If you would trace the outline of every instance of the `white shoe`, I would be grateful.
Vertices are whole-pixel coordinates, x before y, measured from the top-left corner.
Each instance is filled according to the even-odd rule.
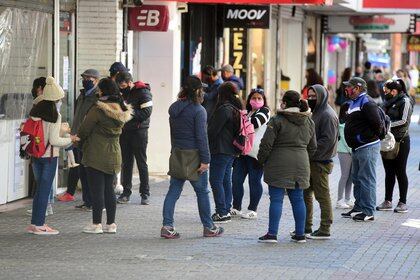
[[[113,224],[107,225],[108,224],[104,225],[103,229],[103,232],[106,233],[115,234],[117,231],[117,226],[114,222]]]
[[[242,212],[236,209],[232,208],[230,211],[230,214],[232,218],[240,218],[242,216]]]
[[[352,207],[350,208],[354,207],[354,202],[350,199],[348,200],[343,201],[350,207]]]
[[[46,216],[51,215],[55,214],[53,213],[53,209],[51,204],[48,204],[47,207],[46,212]]]
[[[33,213],[32,209],[28,209],[27,211],[26,209],[26,213],[28,216],[32,216],[32,211]],[[47,208],[45,215],[46,216],[50,215],[49,214],[48,207]],[[53,214],[52,207],[51,209],[51,214]]]
[[[100,224],[92,224],[87,226],[83,229],[84,234],[85,233],[94,234],[102,234],[103,232],[102,225]]]
[[[337,201],[336,206],[337,209],[347,209],[352,208],[349,205],[342,200],[338,200],[340,201]]]
[[[249,212],[242,215],[242,218],[245,219],[257,219],[257,212],[253,211],[249,211]]]
[[[71,164],[70,165],[69,163],[68,168],[74,168],[79,166],[81,164],[75,163]]]

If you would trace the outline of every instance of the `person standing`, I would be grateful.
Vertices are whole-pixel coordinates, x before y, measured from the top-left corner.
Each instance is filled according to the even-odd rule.
[[[210,170],[210,176],[209,180],[212,188],[216,208],[216,212],[212,216],[213,222],[218,223],[225,223],[231,221],[230,211],[232,202],[232,167],[234,159],[240,154],[232,143],[240,128],[240,110],[242,110],[242,102],[238,97],[239,91],[237,86],[231,82],[225,82],[219,87],[218,102],[215,107],[215,110],[208,124],[208,134],[211,157]]]
[[[384,85],[385,97],[385,102],[383,106],[385,113],[391,118],[391,132],[394,136],[397,143],[397,149],[399,149],[395,158],[389,159],[382,153],[382,159],[385,171],[385,200],[380,205],[376,207],[376,210],[383,211],[392,210],[392,204],[393,192],[396,179],[398,180],[399,192],[399,201],[394,211],[397,213],[404,213],[408,212],[407,201],[408,181],[406,169],[408,157],[410,150],[410,143],[409,128],[411,117],[413,110],[413,106],[410,99],[407,94],[404,81],[400,79],[387,81]]]
[[[195,172],[196,178],[191,178],[187,179],[179,175],[171,174],[169,190],[165,198],[163,209],[163,226],[161,229],[161,237],[168,239],[177,239],[181,235],[175,230],[174,223],[174,213],[175,205],[181,194],[185,181],[188,180],[193,187],[197,197],[197,201],[200,218],[203,225],[203,237],[215,237],[223,234],[224,229],[214,225],[211,216],[211,212],[208,185],[207,181],[208,179],[207,172],[210,161],[210,155],[206,130],[207,122],[207,117],[206,110],[200,105],[203,101],[203,87],[200,79],[196,76],[189,76],[186,80],[176,102],[169,107],[172,153],[176,153],[176,148],[188,158],[192,151],[196,154],[199,159],[196,166],[190,166]],[[177,169],[189,168],[189,166],[174,166]]]
[[[253,124],[256,138],[260,137],[258,141],[254,141],[254,145],[251,151],[248,155],[242,155],[235,159],[233,166],[232,181],[233,203],[233,207],[230,212],[231,217],[240,217],[246,219],[257,219],[257,208],[263,192],[263,187],[261,183],[263,172],[263,168],[258,164],[257,159],[258,151],[260,142],[265,130],[270,117],[270,112],[263,89],[259,89],[252,89],[247,99],[246,107],[250,121]],[[250,200],[247,213],[242,213],[242,202],[244,194],[244,181],[248,175],[248,179],[250,192]]]
[[[128,72],[129,70],[120,62],[115,62],[110,66],[109,73],[109,78],[113,80],[115,82],[118,74],[124,72]]]
[[[38,158],[32,157],[32,167],[37,185],[37,189],[33,200],[32,211],[31,225],[27,228],[27,232],[37,235],[57,235],[59,231],[50,227],[45,223],[45,219],[48,201],[55,176],[57,167],[59,152],[59,147],[64,147],[68,146],[77,139],[73,135],[69,138],[60,138],[61,116],[57,110],[56,103],[60,101],[64,96],[64,91],[55,81],[53,77],[47,77],[46,84],[44,88],[42,101],[38,102],[31,110],[29,115],[32,120],[37,121],[41,120],[43,129],[44,141],[46,148],[44,155]]]
[[[312,118],[315,124],[317,144],[317,149],[314,155],[310,156],[310,187],[304,191],[304,195],[306,207],[306,219],[305,232],[310,239],[330,239],[330,228],[333,221],[333,216],[330,193],[329,182],[329,177],[333,168],[333,162],[332,158],[336,155],[337,151],[338,135],[338,118],[334,110],[328,103],[328,92],[324,86],[320,85],[314,85],[308,89],[308,103],[313,113]],[[319,204],[321,211],[321,220],[319,229],[312,232],[313,220],[313,195]]]
[[[306,79],[306,83],[301,93],[303,99],[307,100],[308,98],[308,91],[310,87],[317,84],[322,85],[324,84],[323,81],[322,77],[312,68],[306,70],[305,79]]]
[[[244,84],[242,79],[241,78],[234,75],[234,70],[232,66],[228,64],[226,65],[225,65],[218,71],[221,71],[221,76],[224,82],[231,82],[237,86],[238,91],[240,91],[244,89]]]
[[[352,189],[351,166],[352,168],[352,150],[347,144],[345,140],[344,132],[345,126],[345,122],[347,117],[347,113],[349,106],[349,102],[346,102],[341,105],[339,115],[339,140],[337,149],[339,162],[340,162],[341,176],[338,185],[338,190],[336,208],[343,209],[353,208],[354,204],[351,199]]]
[[[82,78],[83,89],[81,89],[78,97],[75,104],[75,112],[71,129],[71,134],[77,134],[81,124],[86,116],[91,107],[97,102],[98,98],[98,92],[97,85],[99,81],[100,75],[98,70],[94,69],[88,69],[81,74]],[[73,151],[74,153],[76,162],[81,165],[78,166],[79,176],[82,186],[82,195],[83,203],[76,206],[76,208],[87,211],[91,211],[91,199],[89,187],[86,172],[84,167],[81,163],[83,155],[82,151],[76,147]]]
[[[122,131],[124,124],[132,118],[132,111],[131,106],[125,105],[116,83],[109,78],[103,78],[98,84],[98,91],[99,99],[94,106],[92,106],[82,123],[79,129],[78,134],[80,141],[78,145],[83,151],[82,163],[86,171],[91,194],[93,223],[87,226],[83,230],[84,233],[98,234],[99,233],[116,233],[117,227],[115,223],[116,203],[116,199],[113,187],[114,175],[120,171],[121,167],[121,151],[119,143],[119,137]],[[102,228],[102,213],[105,205],[107,217],[106,225]]]
[[[367,61],[364,64],[364,69],[363,73],[362,78],[366,83],[370,80],[373,80],[374,78],[374,74],[372,70],[371,69],[371,62]]]
[[[148,130],[153,106],[151,90],[149,85],[140,81],[134,82],[130,73],[126,72],[122,72],[117,75],[116,80],[124,99],[126,103],[131,105],[133,109],[133,118],[124,125],[123,131],[120,137],[120,141],[122,156],[122,183],[124,190],[116,202],[124,204],[129,202],[132,191],[132,183],[134,159],[135,158],[139,171],[140,179],[140,187],[141,205],[149,205],[149,198],[150,194],[149,183],[149,177],[147,161]]]
[[[281,106],[282,110],[277,113],[270,121],[267,126],[267,129],[261,141],[258,157],[259,163],[264,166],[264,180],[269,186],[270,203],[269,212],[269,225],[267,234],[259,238],[259,242],[270,243],[276,243],[280,219],[282,214],[283,200],[286,191],[292,205],[293,215],[295,222],[295,231],[291,232],[292,241],[301,243],[306,242],[305,231],[305,219],[306,213],[303,195],[304,190],[309,187],[310,169],[309,157],[315,153],[317,145],[316,143],[315,126],[306,100],[301,100],[299,92],[293,91],[287,91],[283,97]]]
[[[209,120],[214,110],[214,108],[217,102],[218,93],[218,89],[223,82],[223,80],[217,75],[217,71],[211,66],[207,65],[202,69],[201,73],[202,81],[208,86],[204,90],[205,94],[204,95],[204,100],[202,106],[206,109],[207,115],[207,120]]]
[[[346,143],[352,148],[352,174],[355,202],[354,207],[348,212],[340,214],[345,218],[352,218],[356,221],[373,221],[376,201],[376,166],[379,155],[380,147],[380,142],[379,137],[382,127],[382,122],[379,114],[378,107],[374,102],[367,94],[367,84],[362,78],[354,77],[347,82],[345,82],[347,94],[351,100],[350,102],[344,131]]]
[[[341,76],[341,82],[339,88],[337,88],[336,92],[335,105],[339,107],[346,102],[348,98],[346,97],[345,88],[343,82],[348,81],[351,77],[352,70],[349,66],[348,68],[345,68]]]

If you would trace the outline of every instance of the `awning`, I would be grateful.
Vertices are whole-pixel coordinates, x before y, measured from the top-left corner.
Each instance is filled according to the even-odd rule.
[[[324,4],[327,5],[331,5],[333,1],[331,0],[223,0],[169,0],[170,1],[184,2],[195,3],[211,3],[232,4],[281,4],[298,5],[309,4],[316,5],[320,5]]]

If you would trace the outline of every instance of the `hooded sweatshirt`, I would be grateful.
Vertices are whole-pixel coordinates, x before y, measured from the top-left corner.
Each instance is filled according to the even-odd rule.
[[[313,155],[317,148],[314,122],[312,121],[310,112],[299,112],[299,108],[289,108],[285,110],[278,112],[277,115],[270,119],[267,128],[260,145],[258,156],[259,163],[264,165],[264,181],[270,186],[289,189],[294,189],[298,186],[299,189],[305,189],[309,187],[310,169],[309,157]]]
[[[171,140],[172,148],[189,149],[198,149],[199,151],[201,163],[208,164],[210,161],[210,156],[207,132],[207,113],[203,106],[200,105],[189,100],[184,100],[180,99],[171,105],[168,112],[170,116],[169,120],[170,124]]]
[[[328,103],[328,92],[324,86],[320,85],[315,85],[310,87],[316,92],[317,101],[312,115],[312,119],[315,124],[316,135],[317,141],[317,149],[315,153],[311,158],[311,161],[320,162],[331,162],[333,157],[337,154],[338,132],[338,118],[335,112],[332,108]]]
[[[238,89],[238,90],[242,90],[244,89],[244,85],[243,80],[239,77],[235,76],[237,75],[232,75],[232,76],[225,80],[223,81],[228,82],[232,82],[237,85]]]

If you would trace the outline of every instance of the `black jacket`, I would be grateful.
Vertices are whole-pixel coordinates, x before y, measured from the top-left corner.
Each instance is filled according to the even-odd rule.
[[[123,129],[126,130],[134,130],[146,128],[149,128],[150,122],[150,118],[152,111],[153,105],[152,100],[152,96],[149,85],[139,81],[134,83],[134,87],[130,90],[129,94],[123,95],[125,102],[131,105],[133,109],[133,119],[126,123]]]
[[[363,93],[355,100],[351,100],[347,114],[344,133],[345,135],[345,139],[349,147],[355,149],[379,142],[379,137],[382,126],[377,104],[365,93]]]
[[[208,134],[210,150],[210,154],[224,154],[237,156],[239,154],[233,145],[234,136],[238,133],[239,129],[239,119],[235,120],[234,114],[236,109],[230,103],[226,103],[221,106],[215,110],[209,121],[208,126]],[[238,114],[239,117],[239,111]]]
[[[404,93],[400,93],[393,98],[387,101],[383,104],[383,108],[386,114],[390,117],[391,121],[391,131],[397,141],[401,141],[403,137],[408,136],[408,131],[410,123],[411,116],[413,111],[413,105],[411,99]]]

